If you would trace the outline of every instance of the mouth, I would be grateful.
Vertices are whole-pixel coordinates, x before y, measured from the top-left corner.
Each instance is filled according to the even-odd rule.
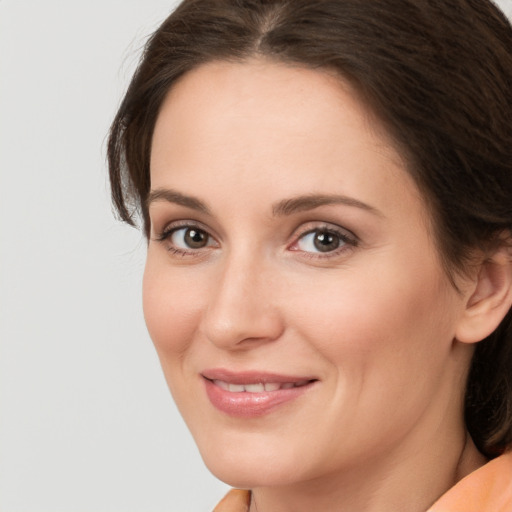
[[[307,385],[311,380],[303,380],[296,382],[286,382],[282,383],[276,382],[258,382],[247,384],[236,384],[216,379],[211,381],[215,385],[229,392],[238,393],[242,392],[253,393],[274,392],[283,389],[290,389]]]
[[[245,372],[237,373],[222,369],[204,371],[201,375],[204,381],[207,396],[214,407],[225,414],[242,418],[250,418],[264,415],[274,411],[277,407],[296,399],[314,386],[318,379],[310,377],[298,376],[300,377],[258,372]]]

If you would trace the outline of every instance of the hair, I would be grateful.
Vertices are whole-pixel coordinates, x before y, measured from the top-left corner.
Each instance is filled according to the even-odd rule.
[[[475,249],[486,252],[504,243],[512,231],[512,26],[493,2],[482,0],[184,0],[149,39],[140,62],[111,127],[108,145],[108,158],[113,202],[120,218],[133,226],[139,217],[147,237],[150,229],[146,200],[150,187],[150,155],[153,130],[164,98],[179,78],[201,64],[217,60],[240,62],[259,56],[279,62],[322,70],[333,70],[353,85],[393,139],[430,209],[436,244],[448,275],[467,269]],[[512,445],[512,314],[510,310],[496,331],[477,345],[468,377],[465,400],[465,423],[479,450],[491,459]]]

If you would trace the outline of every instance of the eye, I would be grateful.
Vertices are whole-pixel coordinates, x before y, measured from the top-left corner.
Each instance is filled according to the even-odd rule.
[[[202,257],[206,255],[205,251],[211,248],[215,248],[219,247],[217,240],[211,235],[208,230],[203,228],[193,221],[178,221],[172,223],[156,234],[154,241],[162,244],[168,252],[175,256],[182,258],[198,257]]]
[[[350,232],[334,225],[322,226],[310,226],[310,228],[304,227],[302,234],[298,235],[295,241],[288,250],[297,251],[314,256],[320,257],[324,255],[326,257],[339,255],[347,250],[351,249],[358,245],[358,239]]]
[[[173,229],[166,237],[170,242],[174,248],[183,250],[200,249],[213,245],[210,235],[205,231],[196,227],[183,227],[181,228]]]
[[[334,232],[323,229],[319,229],[305,234],[297,242],[297,249],[306,252],[320,252],[324,253],[334,251],[345,244],[340,235]]]

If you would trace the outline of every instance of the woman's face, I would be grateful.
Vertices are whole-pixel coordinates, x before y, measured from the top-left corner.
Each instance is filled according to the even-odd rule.
[[[467,357],[453,340],[464,306],[464,298],[453,289],[443,271],[433,243],[427,211],[418,190],[404,168],[402,160],[376,122],[343,81],[325,73],[257,60],[245,63],[209,63],[185,75],[167,97],[156,124],[151,154],[150,237],[144,281],[144,308],[147,325],[174,398],[212,472],[232,485],[248,487],[297,483],[387,459],[405,457],[433,447],[447,425],[458,421]]]

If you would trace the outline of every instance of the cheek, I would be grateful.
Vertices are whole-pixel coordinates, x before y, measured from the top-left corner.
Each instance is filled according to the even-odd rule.
[[[424,274],[409,273],[399,266],[387,266],[385,271],[379,264],[365,274],[348,272],[335,281],[320,281],[311,288],[307,304],[298,304],[303,298],[297,293],[289,311],[302,311],[303,315],[295,317],[301,334],[329,366],[326,376],[326,384],[331,391],[323,409],[325,436],[331,436],[340,429],[344,430],[346,440],[353,441],[353,446],[369,446],[378,439],[381,446],[390,445],[406,433],[421,416],[425,408],[440,392],[445,381],[453,338],[453,322],[456,317],[456,303],[448,291],[443,291],[443,278],[432,269],[429,275],[427,266],[423,266]],[[379,425],[379,432],[374,431],[374,425]]]
[[[143,303],[144,315],[148,331],[163,365],[172,364],[186,351],[190,344],[199,318],[201,307],[201,299],[204,294],[194,292],[195,288],[188,280],[185,272],[171,272],[167,266],[157,261],[148,253],[143,282]]]
[[[302,330],[308,340],[314,340],[318,350],[345,375],[352,374],[363,377],[363,371],[371,379],[383,378],[397,380],[417,371],[430,363],[435,367],[450,351],[457,311],[455,302],[445,284],[445,280],[434,265],[423,264],[420,272],[411,265],[400,264],[400,260],[395,257],[381,263],[366,267],[365,273],[348,271],[338,279],[324,280],[309,288],[308,305],[299,305],[300,294],[294,294],[297,302],[289,309],[305,311],[302,320]]]

